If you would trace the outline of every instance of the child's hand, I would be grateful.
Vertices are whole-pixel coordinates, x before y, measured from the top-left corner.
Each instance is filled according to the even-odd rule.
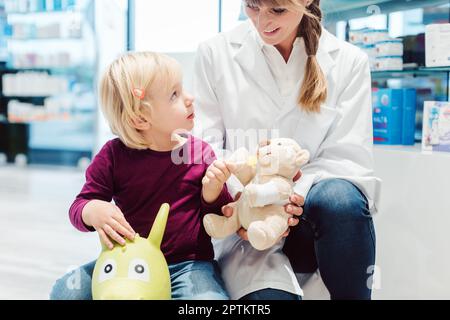
[[[209,166],[204,177],[202,181],[203,187],[203,199],[208,203],[212,203],[217,199],[221,192],[226,181],[230,178],[231,174],[230,169],[224,161],[216,160],[213,164]]]
[[[86,225],[91,226],[98,232],[102,243],[112,250],[114,247],[112,240],[124,246],[126,242],[123,237],[127,238],[130,240],[134,240],[136,233],[128,223],[120,209],[114,204],[98,200],[93,200],[86,204],[82,213],[82,217],[83,221]]]

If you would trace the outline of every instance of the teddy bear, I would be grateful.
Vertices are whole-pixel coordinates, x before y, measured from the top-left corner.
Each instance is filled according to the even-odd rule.
[[[289,204],[289,199],[293,192],[294,178],[300,173],[300,168],[309,161],[310,155],[308,151],[301,148],[295,140],[284,138],[277,138],[260,144],[255,157],[246,148],[238,149],[226,162],[232,174],[236,176],[243,185],[244,189],[239,200],[229,205],[233,208],[233,214],[230,218],[213,214],[204,215],[203,223],[206,231],[212,238],[222,239],[236,232],[242,227],[247,230],[249,241],[254,248],[261,251],[268,249],[277,243],[288,228],[288,220],[293,216],[285,212],[284,205]]]

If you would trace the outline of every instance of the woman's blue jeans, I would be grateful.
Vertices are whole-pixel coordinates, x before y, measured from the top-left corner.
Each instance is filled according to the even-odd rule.
[[[328,179],[320,182],[313,186],[307,196],[304,208],[304,212],[300,219],[300,224],[292,229],[285,243],[284,251],[289,258],[296,273],[312,273],[318,269],[332,299],[342,300],[347,299],[367,300],[371,298],[372,279],[375,265],[375,252],[376,244],[375,231],[367,200],[360,190],[351,183],[340,179]]]

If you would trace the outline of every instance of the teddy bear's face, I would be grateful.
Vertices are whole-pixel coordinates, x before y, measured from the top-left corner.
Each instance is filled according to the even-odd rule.
[[[309,155],[308,151],[302,149],[295,140],[284,138],[278,138],[262,143],[258,151],[258,162],[260,165],[260,173],[263,175],[280,175],[286,178],[291,179],[297,174],[301,166],[307,163],[309,159]]]

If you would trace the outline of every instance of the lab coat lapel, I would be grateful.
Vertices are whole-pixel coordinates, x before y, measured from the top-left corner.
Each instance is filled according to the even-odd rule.
[[[336,62],[333,58],[331,54],[339,49],[339,43],[337,39],[326,30],[324,28],[323,30],[318,50],[316,57],[321,68],[326,78],[328,78],[336,64]],[[277,120],[282,118],[289,113],[294,109],[299,107],[297,104],[301,83],[298,83],[298,87],[297,91],[293,93],[290,100],[292,103],[288,106],[281,112],[277,118]]]
[[[327,30],[323,29],[322,36],[320,40],[317,56],[318,62],[326,78],[336,64],[335,60],[332,58],[331,53],[339,49],[339,44],[336,38],[330,34]]]
[[[281,109],[283,100],[280,94],[278,87],[272,74],[268,66],[263,53],[252,33],[247,33],[247,39],[242,44],[242,46],[238,50],[234,58],[249,77],[253,79],[267,94],[278,108]]]
[[[234,57],[235,60],[248,75],[251,78],[264,90],[281,112],[278,118],[279,119],[288,113],[294,108],[299,108],[295,102],[291,105],[283,108],[283,104],[284,100],[281,95],[274,78],[270,71],[261,48],[257,42],[251,21],[247,21],[231,35],[231,43],[236,44],[239,46]],[[336,63],[331,54],[339,49],[339,42],[337,38],[330,34],[327,30],[323,28],[317,55],[318,62],[326,78],[328,78]],[[292,100],[297,100],[298,91],[292,94],[296,96]]]

